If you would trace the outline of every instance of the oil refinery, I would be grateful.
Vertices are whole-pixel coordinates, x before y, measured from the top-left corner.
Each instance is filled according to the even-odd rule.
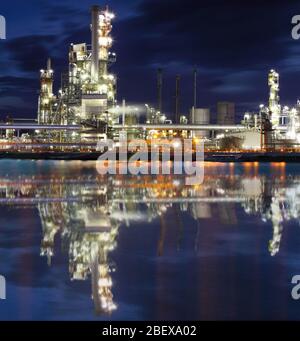
[[[162,110],[162,69],[158,70],[157,82],[158,96],[157,107],[153,108],[148,105],[143,105],[145,116],[143,122],[136,108],[128,107],[125,100],[117,101],[117,76],[111,72],[112,66],[116,61],[116,53],[112,52],[113,40],[111,34],[114,15],[107,7],[103,9],[94,5],[91,10],[91,44],[83,43],[70,44],[68,71],[61,75],[61,87],[56,95],[53,89],[55,72],[52,67],[51,59],[49,58],[45,69],[40,69],[40,86],[37,115],[36,119],[29,123],[16,123],[16,119],[8,118],[0,127],[2,137],[0,143],[3,158],[7,154],[11,156],[15,153],[19,156],[39,152],[54,154],[59,152],[66,156],[72,152],[83,153],[95,153],[98,140],[110,138],[117,142],[126,132],[128,139],[146,139],[151,141],[155,139],[186,138],[193,139],[196,143],[201,139],[205,144],[205,153],[230,152],[247,154],[256,153],[298,153],[300,140],[300,101],[297,101],[294,107],[281,106],[279,94],[279,73],[272,69],[268,75],[269,99],[267,104],[261,104],[256,112],[246,112],[242,121],[237,124],[235,118],[235,103],[221,102],[217,104],[217,123],[212,123],[210,109],[197,107],[197,71],[194,72],[194,102],[190,112],[182,115],[179,108],[180,86],[180,75],[176,76],[176,103],[172,121]]]

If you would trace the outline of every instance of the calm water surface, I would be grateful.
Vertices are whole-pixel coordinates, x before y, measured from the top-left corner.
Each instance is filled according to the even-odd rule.
[[[0,300],[0,319],[12,320],[123,320],[292,319],[300,319],[300,302],[291,298],[291,278],[300,273],[300,165],[272,164],[205,164],[205,183],[196,187],[185,186],[185,178],[178,176],[161,177],[98,176],[94,162],[16,161],[0,160],[0,274],[7,278],[7,300]]]

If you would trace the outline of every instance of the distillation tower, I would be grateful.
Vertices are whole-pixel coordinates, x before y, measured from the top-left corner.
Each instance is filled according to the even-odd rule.
[[[279,100],[280,100],[279,93],[279,75],[275,70],[271,70],[269,73],[268,80],[268,84],[270,89],[269,98],[269,102],[270,120],[272,124],[273,128],[279,125],[280,121],[281,105],[280,107]]]
[[[70,113],[69,124],[76,123],[84,123],[84,121],[94,124],[99,121],[107,123],[113,121],[114,119],[109,111],[115,104],[116,86],[116,77],[108,72],[110,64],[115,61],[115,54],[110,52],[112,44],[112,39],[110,35],[112,28],[111,22],[115,15],[111,13],[107,10],[102,10],[97,6],[92,6],[92,22],[91,26],[92,38],[91,50],[88,45],[84,43],[78,44],[71,44],[69,55],[69,71],[67,83],[64,84],[62,91],[63,95],[67,97],[67,102]]]
[[[61,87],[56,98],[53,94],[53,72],[49,59],[47,70],[41,70],[41,87],[39,100],[38,119],[38,123],[42,125],[48,124],[81,125],[82,127],[97,128],[97,132],[107,132],[107,126],[118,122],[118,115],[112,110],[116,103],[116,77],[109,72],[111,64],[115,62],[117,54],[110,52],[113,41],[111,35],[113,15],[108,9],[102,9],[98,6],[93,6],[91,10],[91,46],[86,43],[71,44],[69,50],[69,63],[68,72],[62,75]]]
[[[40,92],[38,108],[38,123],[42,125],[45,124],[51,124],[53,119],[54,107],[56,100],[56,98],[53,93],[53,77],[54,73],[51,67],[51,59],[48,59],[47,64],[47,68],[45,71],[44,69],[40,70]]]

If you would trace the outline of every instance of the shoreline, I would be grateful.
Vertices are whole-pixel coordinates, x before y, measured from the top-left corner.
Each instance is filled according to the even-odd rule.
[[[277,162],[300,163],[300,152],[282,153],[284,152],[266,152],[244,153],[236,153],[206,152],[204,156],[204,161],[209,162],[234,162],[238,163],[245,162]],[[0,153],[0,159],[39,160],[70,160],[93,161],[97,160],[99,156],[104,153],[99,152],[18,152],[4,151]],[[129,154],[128,152],[127,156],[128,160],[135,153]],[[171,153],[171,160],[175,159]],[[195,153],[192,158],[195,162]],[[117,155],[117,160],[119,160],[118,153]],[[150,152],[148,156],[152,156]]]

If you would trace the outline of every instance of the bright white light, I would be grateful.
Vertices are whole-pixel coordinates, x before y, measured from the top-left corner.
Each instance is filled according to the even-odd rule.
[[[101,37],[100,36],[99,41],[100,46],[104,46],[105,47],[109,46],[112,42],[112,38],[110,37]]]
[[[102,287],[110,287],[112,286],[112,282],[111,279],[105,278],[100,278],[98,282],[98,285]]]
[[[180,186],[180,181],[178,180],[174,180],[173,183],[173,185],[177,187]]]
[[[103,84],[99,86],[99,89],[100,93],[107,93],[108,89],[108,86],[105,84]]]
[[[175,148],[179,148],[181,145],[182,144],[178,141],[175,141],[173,144],[174,149]]]
[[[296,108],[292,108],[291,111],[291,113],[295,115],[296,113],[297,115],[297,109]]]

